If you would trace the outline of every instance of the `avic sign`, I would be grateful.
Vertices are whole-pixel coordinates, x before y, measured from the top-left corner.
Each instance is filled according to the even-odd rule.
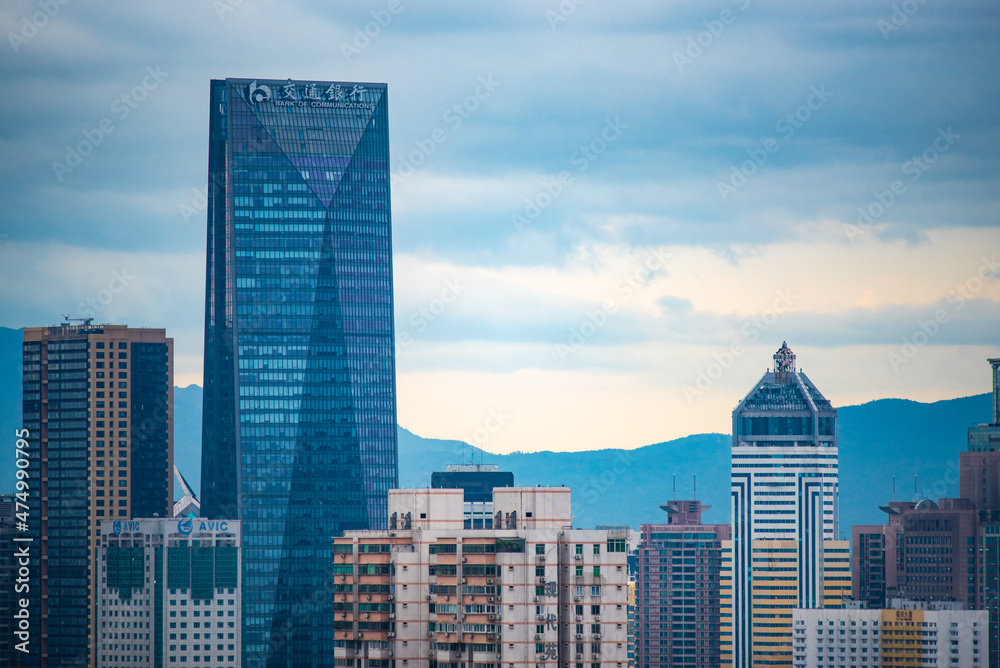
[[[228,531],[228,521],[224,520],[209,520],[193,518],[186,518],[178,521],[177,526],[177,532],[184,535],[190,535],[193,531],[204,532],[214,532],[212,531],[223,532]]]

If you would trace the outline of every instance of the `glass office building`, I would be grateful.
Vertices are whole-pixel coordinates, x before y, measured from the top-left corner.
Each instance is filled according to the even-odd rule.
[[[171,472],[173,467],[173,342],[162,329],[133,328],[122,325],[94,325],[88,320],[83,324],[25,328],[22,349],[23,424],[28,444],[29,522],[30,590],[24,593],[30,602],[31,630],[27,654],[17,653],[25,666],[58,667],[92,666],[99,633],[95,613],[102,575],[94,559],[100,538],[101,521],[169,515],[172,504]]]
[[[398,486],[397,462],[387,103],[385,84],[229,79],[211,82],[207,275],[203,422],[202,511],[206,517],[241,519],[243,529],[243,641],[245,666],[333,666],[331,539],[345,530],[385,528],[388,489]]]

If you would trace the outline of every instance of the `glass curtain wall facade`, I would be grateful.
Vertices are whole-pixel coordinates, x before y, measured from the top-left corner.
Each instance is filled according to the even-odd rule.
[[[386,85],[382,84],[228,79],[211,82],[208,236],[202,474],[203,513],[206,517],[241,519],[244,533],[243,578],[244,666],[333,666],[331,538],[344,531],[385,528],[388,489],[398,487]]]
[[[100,535],[100,522],[109,519],[127,520],[137,516],[169,516],[172,505],[171,473],[173,466],[173,342],[163,330],[87,324],[79,326],[25,327],[23,349],[23,427],[29,431],[28,479],[32,498],[38,501],[31,509],[28,535],[32,537],[30,616],[35,621],[24,666],[92,666],[98,634],[95,616],[100,575],[94,561]]]

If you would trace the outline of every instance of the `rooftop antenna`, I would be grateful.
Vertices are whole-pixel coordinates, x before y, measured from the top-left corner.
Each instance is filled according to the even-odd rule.
[[[697,500],[697,481],[696,474],[693,474],[693,495],[694,499],[692,500]]]
[[[892,501],[895,502],[895,475],[893,475],[892,478]]]
[[[917,481],[917,476],[918,475],[914,474],[914,502],[918,502]]]
[[[676,501],[676,475],[674,472],[673,477],[673,500]]]

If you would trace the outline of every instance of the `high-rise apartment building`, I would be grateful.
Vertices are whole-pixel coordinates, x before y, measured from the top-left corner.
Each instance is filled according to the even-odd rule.
[[[23,348],[23,427],[29,431],[30,534],[33,538],[32,608],[35,625],[30,644],[30,660],[43,666],[93,665],[96,633],[95,616],[98,573],[94,563],[102,520],[170,515],[173,429],[173,342],[162,329],[142,329],[116,325],[93,325],[88,322],[83,325],[25,328]]]
[[[936,503],[928,498],[917,503],[914,509],[903,514],[902,547],[903,570],[898,576],[898,591],[900,596],[920,601],[959,601],[971,609],[976,607],[976,590],[978,527],[979,512],[968,499],[941,499]]]
[[[796,368],[796,358],[785,342],[774,356],[774,371],[767,371],[733,412],[732,483],[733,551],[731,557],[731,635],[723,642],[731,649],[733,666],[782,665],[791,654],[791,608],[821,608],[830,603],[826,558],[843,550],[838,539],[838,455],[836,425],[837,412],[806,375]],[[763,587],[760,580],[782,579],[773,590]],[[783,563],[778,571],[767,565],[773,555]],[[774,591],[779,602],[766,603],[767,591]],[[849,565],[844,573],[849,585]]]
[[[885,608],[889,598],[897,595],[898,577],[904,568],[904,553],[901,539],[903,528],[902,514],[914,508],[915,502],[892,502],[880,508],[890,516],[886,525],[855,525],[852,529],[852,598],[872,609]]]
[[[329,591],[330,539],[343,531],[385,526],[388,490],[397,486],[397,464],[387,96],[385,84],[249,79],[211,81],[208,227],[201,514],[209,518],[241,519],[244,538],[244,658],[246,664],[277,667],[333,665],[333,618],[328,606],[313,603],[315,592]]]
[[[636,648],[637,622],[636,587],[635,581],[630,577],[628,588],[627,623],[627,631],[628,637],[627,646],[628,664],[629,668],[634,668],[637,664]]]
[[[989,636],[992,640],[989,650],[989,666],[1000,666],[1000,509],[980,511],[979,562],[978,583],[978,601],[977,608],[989,612]]]
[[[636,665],[640,668],[652,668],[684,666],[714,667],[720,665],[722,543],[730,539],[731,527],[727,524],[703,524],[700,514],[709,508],[696,500],[674,500],[660,507],[669,515],[667,524],[642,524],[636,576],[636,603],[638,610],[636,624]]]
[[[502,488],[494,489],[494,529],[464,529],[463,491],[455,489],[392,490],[389,494],[389,530],[348,532],[333,541],[333,602],[337,665],[390,666],[492,666],[496,667],[575,666],[623,668],[627,667],[627,532],[572,529],[569,488]]]
[[[985,668],[989,665],[987,657],[991,640],[987,632],[987,612],[961,609],[961,605],[931,604],[896,599],[889,601],[889,607],[878,609],[799,609],[794,612],[793,668],[911,668],[917,666],[930,666],[964,668]]]
[[[1000,666],[1000,358],[989,358],[992,370],[993,398],[993,413],[991,423],[977,425],[969,428],[968,439],[968,451],[960,454],[960,496],[972,502],[978,510],[978,571],[976,579],[976,607],[989,612],[989,636],[994,639],[990,646],[990,666]]]
[[[4,494],[0,496],[0,608],[3,612],[0,622],[0,668],[12,668],[19,665],[19,657],[14,645],[20,640],[14,635],[18,622],[14,616],[16,609],[15,583],[18,571],[18,559],[15,555],[16,545],[13,539],[18,534],[15,529],[16,523],[15,508],[16,496]]]
[[[95,648],[97,668],[163,668],[173,666],[210,666],[214,668],[239,668],[241,643],[240,528],[238,521],[195,518],[144,518],[135,520],[106,520],[101,523],[101,535],[97,558],[100,574],[98,598],[98,636]]]

